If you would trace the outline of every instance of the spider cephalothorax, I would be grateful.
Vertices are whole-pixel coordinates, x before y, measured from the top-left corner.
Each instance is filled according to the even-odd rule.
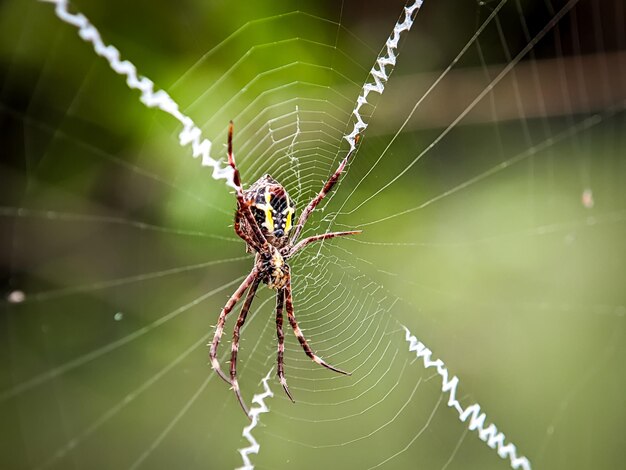
[[[270,245],[269,249],[267,253],[257,253],[255,260],[263,281],[267,284],[269,288],[277,290],[285,287],[289,276],[289,267],[286,261],[286,257],[275,247]]]
[[[237,203],[234,226],[236,234],[246,242],[247,251],[256,253],[254,268],[224,306],[219,316],[214,337],[210,347],[210,357],[212,366],[219,375],[231,385],[245,413],[249,416],[248,410],[241,396],[236,376],[236,363],[239,344],[239,334],[260,283],[265,283],[270,288],[276,290],[276,320],[278,344],[277,373],[281,384],[289,398],[294,401],[285,379],[283,357],[284,353],[283,310],[286,310],[289,322],[306,354],[315,362],[333,371],[348,375],[348,373],[327,363],[313,352],[298,325],[294,313],[291,284],[290,268],[287,262],[294,254],[311,243],[340,236],[357,234],[361,231],[333,232],[312,236],[296,242],[304,225],[310,214],[337,182],[353,151],[350,151],[316,197],[309,204],[303,211],[295,225],[292,220],[295,215],[295,206],[283,186],[269,175],[265,175],[244,191],[241,185],[239,172],[236,166],[232,149],[232,135],[233,127],[231,121],[228,136],[228,161],[233,170],[233,181],[236,189]],[[227,377],[221,369],[217,356],[217,351],[227,316],[247,290],[248,291],[234,329],[231,350],[230,377]]]

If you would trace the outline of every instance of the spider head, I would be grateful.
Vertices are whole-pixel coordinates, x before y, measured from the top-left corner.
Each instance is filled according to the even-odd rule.
[[[245,192],[247,200],[251,201],[251,209],[259,226],[269,242],[276,246],[281,247],[285,245],[288,240],[288,236],[292,228],[295,207],[293,202],[282,185],[281,185],[268,174],[266,174],[258,180]]]

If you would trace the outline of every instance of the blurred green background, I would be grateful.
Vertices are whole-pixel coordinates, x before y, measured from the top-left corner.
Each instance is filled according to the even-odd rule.
[[[305,234],[356,227],[364,234],[314,247],[293,260],[295,312],[314,348],[330,362],[353,372],[352,377],[337,377],[311,363],[287,330],[286,374],[298,404],[290,404],[272,374],[270,410],[254,433],[262,451],[251,459],[258,468],[504,468],[508,465],[462,424],[441,392],[441,380],[410,354],[400,325],[406,325],[460,380],[459,399],[465,407],[475,402],[537,468],[622,468],[626,435],[625,385],[626,169],[625,148],[626,19],[622,2],[500,1],[426,1],[410,33],[403,39],[397,66],[383,96],[364,109],[370,123],[357,154],[336,193],[313,218]],[[2,141],[0,223],[3,300],[0,333],[0,468],[232,468],[240,466],[241,431],[247,422],[232,393],[209,369],[207,344],[220,309],[253,263],[232,231],[234,195],[177,142],[177,123],[162,112],[145,108],[138,98],[45,2],[9,0],[0,5],[0,116]],[[302,209],[348,150],[341,137],[351,129],[350,113],[368,73],[402,9],[403,2],[312,1],[224,2],[220,1],[142,2],[71,2],[142,72],[170,94],[213,142],[213,157],[225,158],[226,123],[235,120],[235,150],[246,184],[268,172],[281,181]],[[274,293],[262,288],[243,334],[238,376],[248,403],[275,362]],[[542,37],[526,54],[522,50],[537,33]],[[229,350],[230,319],[221,348]],[[563,7],[564,17],[541,34]]]

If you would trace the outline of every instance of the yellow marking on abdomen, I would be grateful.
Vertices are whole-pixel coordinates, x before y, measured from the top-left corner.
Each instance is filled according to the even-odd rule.
[[[285,224],[285,233],[288,233],[290,230],[292,226],[292,219],[293,209],[291,208],[289,208]]]
[[[265,214],[265,220],[264,224],[269,232],[273,233],[274,229],[274,223],[272,213],[272,208],[270,203],[272,195],[266,187],[265,189],[265,197],[266,203],[263,207]]]

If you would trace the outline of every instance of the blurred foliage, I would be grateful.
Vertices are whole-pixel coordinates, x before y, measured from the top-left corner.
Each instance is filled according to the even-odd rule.
[[[427,2],[403,47],[389,89],[399,100],[378,99],[358,154],[335,196],[312,219],[310,232],[357,226],[365,230],[358,240],[335,241],[294,260],[297,311],[318,352],[355,371],[352,378],[338,378],[313,368],[289,334],[287,370],[298,404],[288,402],[274,381],[271,409],[257,435],[262,453],[252,458],[259,468],[367,468],[395,455],[386,468],[505,468],[506,464],[463,427],[440,393],[439,380],[413,361],[398,325],[405,324],[460,377],[464,404],[476,402],[538,468],[619,468],[625,435],[624,372],[626,174],[623,105],[528,118],[520,104],[517,119],[427,127],[409,115],[426,77],[435,77],[448,66],[498,2]],[[0,169],[4,292],[24,291],[27,301],[2,310],[0,394],[0,467],[127,468],[148,452],[145,468],[231,468],[240,464],[236,450],[246,444],[239,436],[247,422],[227,386],[212,377],[205,347],[219,310],[253,262],[232,232],[233,195],[178,144],[176,123],[158,111],[146,109],[118,76],[44,2],[9,0],[0,4],[0,131],[4,149]],[[403,2],[231,2],[215,1],[141,2],[73,2],[71,6],[91,19],[105,38],[181,104],[213,142],[213,155],[225,158],[226,123],[236,120],[236,152],[246,183],[268,171],[280,177],[301,208],[333,169],[346,148],[342,140],[356,96],[402,8]],[[582,1],[524,60],[563,59],[580,52],[599,55],[624,48],[619,3]],[[526,43],[523,22],[532,36],[554,15],[544,1],[509,2],[497,19],[455,68],[462,70],[508,64]],[[240,379],[246,397],[261,391],[258,382],[274,363],[273,294],[262,288],[242,344]],[[39,376],[42,382],[10,397],[1,393]],[[572,126],[595,114],[601,119],[584,131],[569,133]],[[86,363],[51,378],[44,374],[77,361]],[[110,347],[112,352],[90,359],[91,352]],[[178,274],[157,277],[154,273],[180,268]],[[538,74],[536,80],[550,84],[557,78]],[[297,121],[301,134],[291,148]],[[591,189],[593,206],[582,198]],[[449,100],[464,100],[462,89]]]

